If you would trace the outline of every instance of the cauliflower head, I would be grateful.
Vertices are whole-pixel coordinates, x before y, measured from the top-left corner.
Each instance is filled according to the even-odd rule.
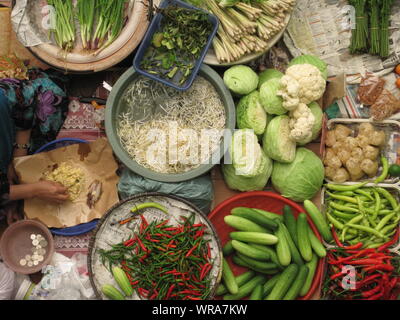
[[[289,125],[291,130],[290,134],[290,138],[295,141],[300,141],[311,138],[313,132],[312,131],[315,122],[315,118],[309,107],[305,103],[300,103],[295,110],[290,112],[290,120]]]
[[[326,86],[326,82],[318,68],[309,64],[300,64],[291,66],[287,70],[285,76],[282,77],[280,83],[282,88],[278,91],[278,95],[282,96],[284,101],[283,106],[290,111],[296,109],[296,103],[301,103],[308,104],[321,98],[325,92]]]

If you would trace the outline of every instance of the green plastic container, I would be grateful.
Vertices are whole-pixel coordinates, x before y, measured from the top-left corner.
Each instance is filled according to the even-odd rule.
[[[210,171],[216,165],[211,163],[203,164],[190,171],[177,174],[163,174],[147,169],[140,165],[130,157],[121,144],[117,134],[117,130],[119,115],[126,111],[127,105],[123,103],[122,98],[127,89],[133,80],[141,75],[131,68],[122,75],[114,86],[107,101],[106,115],[105,120],[106,133],[109,141],[116,156],[131,170],[137,174],[149,179],[164,182],[177,182],[186,181],[197,177]],[[218,73],[208,66],[203,64],[200,69],[199,74],[214,85],[224,104],[226,115],[226,129],[229,129],[230,133],[225,133],[219,149],[215,152],[220,154],[220,160],[228,150],[230,143],[231,135],[235,129],[236,121],[235,105],[231,94]],[[225,140],[230,142],[229,143],[224,143]]]

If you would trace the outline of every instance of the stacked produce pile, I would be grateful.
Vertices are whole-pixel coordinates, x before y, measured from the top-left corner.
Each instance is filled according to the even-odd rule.
[[[169,219],[158,221],[147,222],[142,210],[149,207],[155,208],[167,214],[167,209],[158,203],[144,203],[132,209],[132,212],[141,211],[140,217],[141,221],[139,230],[133,232],[130,238],[120,243],[113,244],[110,250],[100,250],[103,264],[109,268],[122,292],[108,283],[102,287],[102,292],[111,299],[118,300],[123,300],[132,296],[134,292],[142,299],[157,300],[200,300],[207,299],[211,292],[210,272],[214,263],[211,252],[208,227],[202,223],[194,223],[195,217],[194,212],[190,217],[181,216],[178,225],[172,225]],[[126,224],[136,216],[120,222],[120,224]]]
[[[323,112],[317,102],[324,94],[326,87],[327,72],[325,63],[314,56],[304,55],[292,60],[285,74],[273,69],[268,69],[258,75],[249,67],[242,65],[232,67],[225,72],[224,81],[227,86],[240,100],[237,105],[237,126],[239,130],[235,132],[230,149],[231,163],[224,164],[222,168],[226,182],[230,188],[242,191],[263,190],[271,176],[273,187],[283,195],[295,201],[302,201],[312,198],[321,188],[324,177],[324,168],[320,158],[311,151],[302,147],[318,137],[321,129]]]
[[[266,50],[268,46],[268,41],[285,28],[285,20],[287,15],[292,9],[297,1],[293,0],[207,0],[203,1],[195,0],[185,0],[190,3],[202,7],[217,16],[220,22],[220,27],[216,36],[213,41],[214,50],[218,60],[221,63],[228,63],[236,61],[248,54],[262,52]]]
[[[248,297],[252,300],[293,300],[297,298],[307,296],[315,280],[317,267],[320,259],[326,257],[326,249],[310,226],[306,213],[301,213],[296,216],[292,213],[291,207],[286,205],[283,209],[283,215],[253,208],[239,207],[232,209],[231,214],[224,217],[225,223],[238,231],[230,232],[230,240],[224,246],[223,283],[217,288],[217,295],[223,296],[224,300],[234,300]],[[308,199],[304,204],[310,216],[327,242],[332,239],[328,226],[319,211]],[[244,266],[248,270],[234,278],[228,258],[232,265]]]

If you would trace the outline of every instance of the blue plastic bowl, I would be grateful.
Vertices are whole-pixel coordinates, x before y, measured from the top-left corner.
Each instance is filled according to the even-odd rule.
[[[201,9],[188,4],[179,0],[164,0],[159,7],[161,8],[165,8],[169,6],[176,6],[194,10],[206,12],[209,17],[209,21],[213,24],[213,29],[208,38],[208,41],[194,67],[190,75],[182,86],[172,82],[153,74],[149,73],[141,68],[141,62],[146,52],[152,41],[154,33],[158,31],[160,28],[163,17],[161,13],[156,14],[151,23],[139,47],[133,62],[134,68],[138,73],[172,87],[178,90],[184,91],[190,88],[198,73],[202,63],[212,43],[212,41],[219,27],[219,21],[215,16]]]
[[[50,228],[51,233],[55,235],[66,236],[75,236],[87,233],[95,228],[99,220],[98,218],[87,223],[77,225],[72,227],[64,228]],[[34,154],[37,154],[42,152],[46,152],[70,145],[78,143],[88,143],[88,141],[80,139],[74,138],[63,138],[51,142],[43,146],[37,150]]]

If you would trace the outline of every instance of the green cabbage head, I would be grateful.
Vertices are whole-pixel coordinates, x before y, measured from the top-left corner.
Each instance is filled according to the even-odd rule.
[[[280,79],[274,78],[267,81],[261,85],[260,90],[260,101],[265,110],[268,114],[283,115],[289,111],[282,106],[283,102],[282,97],[277,95],[277,93],[280,88]]]
[[[295,160],[289,164],[279,163],[275,162],[271,179],[275,189],[285,197],[297,202],[302,202],[305,200],[313,198],[322,186],[324,178],[324,167],[322,161],[315,153],[308,149],[302,147],[297,149]]]
[[[305,54],[306,55],[302,55],[295,58],[289,63],[288,67],[298,64],[309,64],[313,65],[318,68],[321,72],[324,79],[327,80],[328,76],[327,64],[324,61],[317,57],[313,55]]]
[[[233,190],[237,190],[242,192],[251,191],[256,191],[263,190],[267,184],[272,172],[273,168],[273,162],[270,158],[266,156],[261,149],[261,161],[258,174],[252,177],[248,177],[236,174],[236,168],[231,164],[222,164],[222,171],[225,181],[229,188]]]
[[[241,98],[237,106],[236,112],[237,118],[237,125],[239,129],[253,129],[256,135],[260,135],[264,133],[267,123],[267,115],[259,100],[259,91],[254,91],[251,93]]]
[[[231,67],[225,71],[223,79],[225,84],[234,94],[239,95],[246,95],[257,89],[258,83],[258,76],[250,67],[243,65],[237,65],[232,67]]]
[[[315,121],[314,125],[312,129],[312,135],[310,139],[308,139],[301,141],[297,141],[297,145],[303,146],[307,144],[316,139],[319,135],[322,128],[323,111],[317,102],[313,102],[308,105],[310,109],[313,115],[314,115]]]
[[[271,79],[275,78],[279,79],[283,77],[284,74],[278,70],[274,69],[266,69],[266,70],[260,73],[259,76],[259,81],[258,88],[260,89],[261,86],[267,81]]]

